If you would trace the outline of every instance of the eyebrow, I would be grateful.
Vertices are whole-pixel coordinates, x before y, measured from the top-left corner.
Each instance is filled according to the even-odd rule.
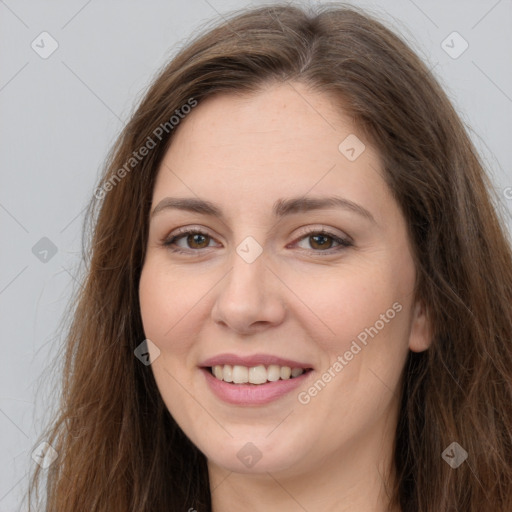
[[[273,216],[280,218],[289,215],[315,210],[323,209],[338,208],[354,212],[376,224],[374,217],[369,211],[360,205],[347,199],[338,196],[316,197],[303,197],[281,198],[274,203],[273,210]],[[160,201],[151,214],[151,218],[163,211],[169,209],[174,209],[218,217],[225,222],[225,217],[220,207],[209,201],[197,198],[178,198],[166,197]]]

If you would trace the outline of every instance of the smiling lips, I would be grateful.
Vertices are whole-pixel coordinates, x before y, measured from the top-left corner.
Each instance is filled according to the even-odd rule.
[[[243,357],[232,354],[222,354],[208,359],[201,364],[201,367],[209,369],[214,376],[219,380],[229,383],[240,384],[248,383],[253,384],[263,384],[269,382],[275,382],[279,380],[286,380],[300,376],[305,372],[311,369],[311,366],[299,362],[270,355],[262,354],[258,354]]]
[[[309,365],[295,361],[274,356],[260,354],[246,357],[242,357],[231,354],[223,354],[205,360],[200,366],[206,377],[207,383],[214,394],[223,400],[236,405],[258,405],[270,402],[286,394],[300,384],[313,368]]]
[[[259,385],[280,380],[286,380],[297,377],[303,374],[305,369],[297,367],[292,368],[288,366],[270,365],[268,367],[261,365],[249,367],[240,365],[227,365],[214,365],[212,368],[212,373],[217,379],[228,383],[241,384],[247,383]]]

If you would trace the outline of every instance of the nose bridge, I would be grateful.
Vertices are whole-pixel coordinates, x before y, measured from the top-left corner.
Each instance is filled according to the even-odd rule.
[[[239,243],[233,246],[230,256],[229,262],[231,270],[227,276],[229,292],[253,297],[258,296],[265,284],[268,271],[266,267],[268,260],[268,251],[264,250],[263,241],[264,235],[263,230],[258,232],[256,236],[247,235],[247,228],[244,228],[245,232],[245,236],[238,234]]]
[[[223,291],[229,300],[236,301],[242,307],[249,304],[253,306],[261,300],[261,298],[265,293],[265,289],[268,283],[267,275],[268,271],[266,267],[266,254],[261,250],[260,254],[255,256],[253,248],[245,242],[242,242],[233,252],[230,259],[230,271],[226,277],[226,281]]]
[[[280,321],[284,313],[284,309],[281,300],[277,295],[278,289],[272,281],[276,279],[267,267],[268,260],[265,251],[255,240],[248,237],[233,249],[229,263],[230,268],[220,287],[212,313],[215,320],[223,323],[238,331],[247,331],[254,323],[274,323]]]

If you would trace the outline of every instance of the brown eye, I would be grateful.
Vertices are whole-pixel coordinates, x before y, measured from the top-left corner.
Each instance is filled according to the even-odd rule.
[[[189,247],[194,248],[204,248],[208,246],[210,238],[209,235],[206,235],[198,233],[194,233],[186,236],[186,240]],[[197,244],[201,246],[199,247],[195,246],[195,244]],[[206,240],[206,246],[204,246],[205,242]]]
[[[215,240],[208,234],[198,229],[188,229],[177,233],[161,243],[174,252],[200,255],[202,249],[206,249],[212,247],[209,243]],[[353,244],[349,239],[345,239],[338,236],[325,230],[320,230],[311,230],[300,238],[299,241],[305,240],[309,240],[309,247],[301,247],[310,252],[322,255],[323,253],[328,254],[339,251],[352,246]],[[177,242],[183,239],[185,240],[185,245],[178,245]]]
[[[163,245],[170,248],[172,251],[185,253],[188,252],[197,252],[201,249],[204,249],[210,247],[210,243],[213,239],[210,235],[199,230],[189,229],[178,233],[164,241]],[[185,245],[177,245],[177,242],[182,239],[185,239]]]
[[[317,234],[319,235],[313,235],[309,236],[310,240],[314,240],[314,243],[310,243],[310,244],[313,248],[322,249],[330,249],[334,240],[332,237],[321,234]],[[329,241],[330,238],[330,243]]]
[[[328,254],[342,250],[345,248],[353,246],[353,243],[348,239],[344,239],[333,233],[323,230],[313,230],[305,234],[299,241],[307,240],[310,247],[302,247],[306,250],[315,252],[320,254],[324,252]]]

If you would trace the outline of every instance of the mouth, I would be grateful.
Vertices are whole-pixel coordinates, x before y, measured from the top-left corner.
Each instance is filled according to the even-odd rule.
[[[216,365],[204,368],[210,372],[217,380],[236,385],[249,384],[258,386],[273,382],[281,381],[285,381],[297,378],[306,373],[312,371],[312,368],[281,366],[276,364],[251,366],[251,367],[240,365],[232,365],[226,364],[224,365]]]
[[[279,399],[289,394],[301,385],[305,386],[307,381],[314,372],[314,368],[310,365],[287,359],[266,355],[257,355],[242,357],[231,354],[223,354],[204,361],[199,367],[205,377],[206,383],[211,392],[218,398],[227,403],[240,406],[254,406],[263,405]]]

